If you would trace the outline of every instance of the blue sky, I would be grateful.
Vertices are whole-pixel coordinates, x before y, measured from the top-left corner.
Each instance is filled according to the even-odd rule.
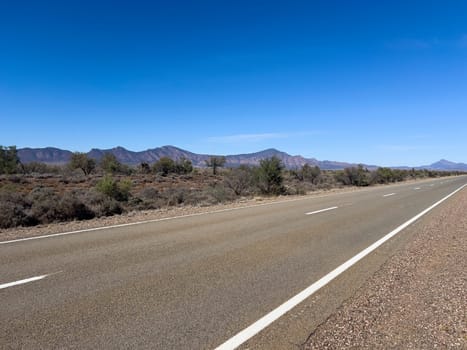
[[[467,163],[467,1],[204,1],[1,1],[0,7],[0,144],[34,147],[52,146],[78,151],[119,146],[137,151],[169,144],[200,153],[217,154],[249,153],[272,147],[291,153],[315,158],[383,165],[423,165],[442,158]]]

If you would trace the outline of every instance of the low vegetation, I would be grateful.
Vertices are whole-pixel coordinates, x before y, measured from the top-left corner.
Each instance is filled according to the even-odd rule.
[[[107,154],[97,161],[82,153],[74,153],[68,165],[54,166],[41,163],[21,164],[17,156],[16,147],[0,147],[0,228],[35,225],[74,220],[86,220],[96,217],[109,216],[135,210],[157,209],[180,205],[207,206],[255,196],[300,195],[314,191],[351,186],[367,186],[392,183],[413,179],[428,178],[461,174],[457,172],[444,172],[424,170],[402,170],[387,168],[379,168],[371,171],[362,166],[352,167],[337,171],[327,171],[305,164],[301,168],[290,170],[286,169],[278,158],[274,157],[261,160],[258,167],[242,166],[235,168],[225,168],[225,157],[211,157],[207,163],[208,168],[194,168],[188,159],[175,160],[165,157],[153,164],[142,163],[136,167],[130,167],[119,162],[113,154]]]

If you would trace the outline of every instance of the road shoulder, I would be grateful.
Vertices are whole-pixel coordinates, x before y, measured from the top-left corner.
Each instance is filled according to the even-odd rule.
[[[413,237],[408,245],[402,249],[384,264],[381,269],[368,279],[351,298],[347,300],[323,323],[311,334],[304,349],[334,349],[357,348],[362,349],[411,348],[415,349],[438,348],[461,349],[467,348],[467,315],[466,311],[467,299],[467,238],[467,189],[464,189],[412,227]]]

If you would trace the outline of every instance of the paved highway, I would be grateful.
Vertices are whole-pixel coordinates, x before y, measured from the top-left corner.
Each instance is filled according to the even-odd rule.
[[[2,348],[90,348],[209,349],[220,345],[378,240],[431,205],[467,183],[467,176],[369,188],[358,191],[332,194],[195,216],[31,240],[0,243],[0,344]],[[348,285],[357,285],[364,277],[349,269],[342,282],[330,283],[333,289],[323,295],[308,313],[318,319],[327,317],[322,306],[336,300],[336,295],[348,293]],[[261,348],[284,347],[280,340],[286,338],[278,326],[284,323],[279,319],[267,328],[279,330],[250,340],[251,346]],[[392,253],[382,246],[381,261]],[[301,332],[301,336],[312,330],[309,322]]]

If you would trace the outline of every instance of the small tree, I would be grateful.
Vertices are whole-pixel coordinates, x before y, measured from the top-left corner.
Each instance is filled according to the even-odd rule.
[[[175,167],[175,163],[171,158],[167,157],[161,157],[153,166],[153,170],[154,172],[162,175],[163,176],[167,176],[169,173],[174,172]]]
[[[140,172],[144,174],[149,174],[151,171],[151,169],[148,163],[146,162],[142,162],[141,164],[140,162],[139,168]]]
[[[360,165],[356,167],[345,168],[343,172],[339,174],[341,182],[346,185],[363,186],[368,186],[370,183],[370,173],[367,169],[362,166],[364,165]]]
[[[74,170],[75,169],[81,169],[86,177],[88,175],[95,169],[96,164],[94,160],[94,159],[89,158],[85,153],[84,153],[77,152],[73,153],[70,160],[69,167]]]
[[[284,167],[280,159],[274,156],[273,157],[261,160],[259,168],[257,169],[256,178],[256,183],[258,187],[263,194],[272,195],[270,194],[277,195],[284,193],[283,180],[282,172]]]
[[[252,169],[247,166],[243,165],[238,168],[231,169],[226,175],[224,181],[225,185],[229,188],[238,196],[240,196],[248,193],[251,187],[253,179],[253,174]]]
[[[0,174],[12,174],[17,173],[20,162],[18,157],[17,152],[16,146],[4,147],[0,145]]]
[[[308,164],[304,164],[300,172],[302,177],[303,181],[307,181],[316,184],[320,175],[321,175],[321,171],[319,167],[317,166],[312,167]]]
[[[206,160],[206,166],[211,167],[213,170],[213,174],[216,175],[217,173],[217,169],[218,167],[222,167],[224,166],[226,162],[226,158],[223,156],[212,156],[208,159],[210,160]]]
[[[175,172],[179,174],[188,174],[192,172],[193,170],[193,166],[191,161],[185,158],[182,158],[176,162],[175,165]]]
[[[105,153],[101,160],[100,161],[100,167],[107,173],[114,174],[122,171],[123,166],[122,165],[117,159],[115,155],[111,153]]]

